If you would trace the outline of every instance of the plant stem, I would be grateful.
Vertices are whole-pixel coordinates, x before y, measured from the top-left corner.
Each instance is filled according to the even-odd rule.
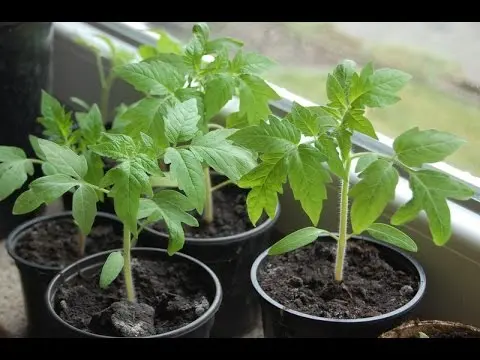
[[[228,185],[234,183],[230,180],[225,180],[227,181],[222,182],[215,186],[211,187],[210,192],[213,193],[213,192],[218,190]]]
[[[335,279],[338,283],[343,281],[343,271],[347,240],[348,211],[348,200],[349,182],[349,178],[351,162],[351,158],[347,158],[345,166],[346,172],[346,179],[341,181],[340,213],[340,217],[339,236],[337,244],[336,258],[335,269]]]
[[[124,225],[123,234],[123,245],[124,267],[124,275],[127,297],[128,301],[135,302],[135,294],[131,269],[131,254],[130,252],[131,248],[130,244],[131,236],[130,231],[128,227]]]
[[[78,235],[79,249],[79,253],[81,257],[83,257],[85,253],[85,248],[86,236],[80,231],[78,231],[77,237]]]
[[[208,126],[208,128],[213,129],[224,129],[224,127],[218,124],[213,123],[209,123]]]
[[[209,223],[213,222],[213,207],[212,188],[211,183],[210,172],[208,167],[207,166],[204,170],[205,181],[206,185],[206,199],[204,209],[204,213],[203,217],[206,222]]]
[[[100,103],[100,110],[102,117],[104,121],[108,121],[109,109],[109,97],[114,78],[113,74],[109,74],[109,75],[102,86],[101,96]]]

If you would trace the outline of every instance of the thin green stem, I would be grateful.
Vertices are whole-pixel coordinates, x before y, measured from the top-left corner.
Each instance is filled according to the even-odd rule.
[[[339,234],[337,246],[335,269],[335,280],[338,282],[343,282],[343,271],[347,240],[348,212],[348,200],[349,182],[349,178],[351,163],[351,158],[347,158],[345,165],[346,173],[347,174],[346,179],[341,180],[340,214],[340,219]]]
[[[113,82],[115,78],[113,74],[111,72],[105,81],[104,87],[103,85],[102,88],[100,103],[100,111],[102,115],[102,118],[106,121],[108,121],[109,111],[109,101],[111,89]]]
[[[97,186],[90,183],[85,183],[87,184],[92,188],[96,190],[104,193],[106,194],[110,193],[108,192],[110,191]]]
[[[384,159],[392,160],[393,158],[392,156],[379,153],[369,152],[357,152],[359,153],[355,153],[350,156],[350,159],[353,160],[353,159],[368,155],[372,155],[373,154],[381,158],[386,158]]]
[[[29,159],[32,163],[37,164],[43,164],[44,162],[43,160],[35,159]]]
[[[124,225],[123,234],[123,246],[124,266],[123,271],[124,269],[124,274],[125,284],[127,296],[128,301],[135,302],[135,293],[134,289],[132,273],[131,268],[131,252],[130,254],[131,246],[130,242],[131,240],[131,235],[130,231],[128,227]]]
[[[213,207],[212,188],[211,183],[210,172],[208,167],[207,166],[204,170],[204,174],[206,186],[206,198],[203,217],[206,222],[209,223],[213,222]]]
[[[211,186],[210,192],[213,192],[218,190],[228,185],[233,183],[234,182],[230,180],[226,180],[212,187]]]
[[[208,128],[213,129],[224,129],[224,127],[218,124],[213,123],[209,123],[208,126]]]

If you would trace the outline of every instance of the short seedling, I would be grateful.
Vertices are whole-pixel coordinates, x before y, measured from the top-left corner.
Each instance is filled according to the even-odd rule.
[[[164,163],[170,167],[169,176],[152,178],[153,185],[177,187],[186,194],[206,223],[211,223],[214,219],[212,192],[238,180],[256,165],[254,155],[242,148],[234,145],[227,138],[239,127],[256,124],[271,113],[268,102],[279,98],[275,91],[258,75],[274,62],[259,54],[242,51],[242,41],[230,38],[210,39],[209,29],[206,24],[198,24],[193,27],[193,36],[184,47],[161,31],[157,47],[145,45],[138,49],[145,61],[114,68],[115,73],[146,96],[121,116],[125,124],[124,133],[136,139],[141,131],[150,134],[159,153],[164,153]],[[226,128],[214,122],[214,118],[235,95],[239,95],[239,110],[228,117]],[[210,168],[227,177],[227,180],[215,186],[211,184]]]
[[[326,89],[329,102],[326,106],[305,107],[295,104],[289,114],[282,120],[273,116],[261,124],[241,129],[229,138],[236,143],[261,154],[261,163],[238,182],[240,186],[252,188],[247,197],[248,212],[252,222],[256,223],[264,210],[272,218],[278,201],[277,194],[282,193],[282,185],[288,180],[294,195],[314,226],[294,231],[269,249],[269,255],[283,254],[313,242],[322,234],[328,234],[337,240],[336,262],[334,276],[336,281],[342,282],[347,240],[353,236],[368,232],[372,237],[410,251],[416,251],[417,247],[413,240],[395,226],[411,222],[423,209],[427,216],[432,237],[435,244],[444,245],[451,235],[450,213],[447,198],[466,200],[473,196],[473,189],[448,175],[435,170],[422,168],[424,164],[437,163],[457,150],[465,142],[452,134],[434,130],[421,130],[415,127],[398,136],[393,143],[394,155],[366,152],[352,153],[352,136],[355,131],[377,139],[374,128],[366,116],[366,108],[377,108],[392,105],[401,99],[396,95],[412,77],[399,70],[385,68],[375,70],[370,62],[358,73],[353,61],[346,61],[337,66],[327,77]],[[319,221],[323,202],[327,196],[326,184],[332,180],[329,171],[341,179],[339,228],[337,235],[316,227]],[[389,202],[394,199],[399,176],[397,167],[403,169],[408,175],[413,197],[394,213],[390,221],[391,225],[377,222]],[[358,160],[355,169],[360,181],[350,189],[350,177],[354,158]],[[353,232],[349,232],[349,197],[353,198],[350,215]],[[302,142],[302,135],[308,139]]]

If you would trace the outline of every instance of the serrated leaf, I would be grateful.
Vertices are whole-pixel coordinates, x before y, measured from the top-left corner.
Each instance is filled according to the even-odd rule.
[[[432,129],[421,131],[416,127],[405,132],[396,138],[393,144],[393,147],[400,161],[409,166],[415,167],[419,167],[426,163],[435,163],[443,160],[448,156],[452,154],[460,148],[466,142],[453,134]]]
[[[413,197],[413,198],[397,209],[397,210],[392,216],[390,221],[392,225],[398,226],[411,221],[415,219],[422,210],[422,204],[418,197]]]
[[[1,201],[8,197],[16,190],[20,189],[27,180],[29,175],[33,175],[34,171],[33,165],[31,160],[27,159],[25,153],[21,149],[12,147],[2,146],[0,149],[0,161],[4,161],[0,165],[0,201]]]
[[[88,235],[90,232],[94,222],[97,210],[96,204],[98,199],[95,190],[91,187],[87,185],[80,185],[73,195],[72,210],[72,214],[75,221],[83,235]]]
[[[318,136],[320,129],[320,120],[318,114],[308,108],[302,106],[295,102],[294,101],[292,108],[290,112],[284,119],[288,121],[294,125],[298,129],[306,136]]]
[[[224,38],[219,38],[209,41],[208,42],[205,49],[206,53],[217,53],[225,49],[236,49],[241,48],[244,44],[242,41],[231,37],[222,37]]]
[[[198,111],[198,114],[201,118],[198,120],[197,127],[201,130],[205,132],[208,130],[208,122],[205,117],[205,113],[204,94],[196,88],[182,88],[175,92],[176,99],[177,99],[182,103],[195,98]]]
[[[19,195],[15,202],[12,213],[15,215],[19,215],[29,213],[33,211],[39,207],[43,202],[31,189],[26,191]]]
[[[169,235],[169,242],[167,250],[169,255],[172,255],[183,248],[184,242],[184,232],[182,227],[182,223],[195,227],[198,227],[198,221],[191,215],[186,212],[193,209],[191,202],[188,198],[176,191],[170,190],[163,190],[158,192],[154,195],[153,200],[157,205],[162,217],[167,227]]]
[[[103,133],[102,137],[97,144],[90,146],[89,148],[98,155],[116,160],[127,160],[132,158],[136,156],[137,152],[136,144],[133,139],[129,136],[122,134],[113,134]]]
[[[271,255],[280,255],[292,251],[309,244],[316,240],[320,235],[328,233],[327,231],[313,227],[307,227],[296,231],[288,235],[276,243],[269,249],[268,254]]]
[[[367,154],[362,156],[359,158],[355,168],[355,172],[358,173],[362,172],[364,170],[372,163],[376,160],[378,159],[378,155],[374,153],[370,153],[372,154]]]
[[[83,178],[87,172],[88,169],[86,160],[83,155],[78,155],[68,147],[59,145],[44,139],[38,139],[38,144],[46,159],[51,165],[53,165],[58,172],[63,174],[72,176],[78,179]]]
[[[398,229],[386,224],[378,223],[374,223],[366,230],[370,235],[376,239],[391,244],[400,248],[408,251],[415,252],[418,250],[417,246],[413,240],[409,236]]]
[[[153,61],[151,62],[142,62],[130,64],[115,68],[113,70],[116,75],[132,85],[135,89],[148,95],[158,95],[162,96],[170,94],[174,94],[175,91],[183,86],[185,81],[182,74],[172,65],[159,61]]]
[[[337,150],[337,147],[333,139],[325,135],[326,136],[320,136],[315,143],[315,147],[319,149],[322,153],[327,155],[328,159],[327,158],[327,163],[331,171],[337,176],[342,179],[345,179],[347,175],[345,170],[339,154]]]
[[[261,122],[259,125],[246,127],[237,131],[228,138],[237,144],[261,153],[283,153],[296,147],[299,143],[301,139],[301,133],[294,125],[287,121],[283,121],[274,116],[270,116],[269,123],[265,122]]]
[[[262,156],[262,162],[255,168],[240,179],[238,186],[245,188],[252,188],[248,194],[247,199],[247,209],[250,220],[255,226],[264,210],[271,219],[276,215],[276,209],[278,205],[278,198],[277,194],[283,194],[283,185],[287,179],[287,161],[286,153],[269,153]]]
[[[341,153],[343,159],[347,159],[350,155],[350,154],[352,147],[352,140],[351,142],[352,133],[347,129],[343,127],[339,128],[336,134],[337,141],[340,149],[340,153]]]
[[[355,234],[360,234],[368,228],[380,217],[388,203],[395,198],[395,192],[399,177],[398,173],[391,162],[383,159],[378,159],[368,166],[363,172],[359,174],[360,181],[352,187],[349,194],[353,199],[351,211],[351,221],[353,230]]]
[[[322,106],[313,106],[306,108],[317,115],[317,121],[319,128],[319,134],[323,134],[336,127],[337,127],[338,123],[336,111],[333,115],[329,108]],[[341,118],[341,117],[338,113],[338,117]]]
[[[337,108],[347,108],[346,93],[342,87],[338,80],[332,75],[328,73],[327,80],[327,96],[330,101],[330,106]]]
[[[236,54],[231,63],[231,71],[235,73],[244,74],[249,74],[258,75],[264,72],[276,64],[273,60],[265,56],[258,53],[252,52],[247,52],[239,50]]]
[[[101,271],[99,285],[101,289],[106,289],[118,276],[122,270],[124,265],[124,258],[121,252],[116,251],[109,254],[106,261],[103,266]]]
[[[77,113],[76,116],[81,132],[81,134],[87,145],[95,144],[100,137],[103,131],[105,133],[105,128],[100,110],[96,104],[93,104],[88,113]]]
[[[249,126],[248,120],[246,114],[242,115],[238,112],[234,112],[227,116],[226,121],[226,127],[229,128],[241,129],[246,127]]]
[[[41,199],[44,203],[48,204],[61,197],[65,193],[74,187],[80,184],[79,181],[67,175],[61,174],[55,174],[41,177],[35,180],[29,185],[31,190],[34,192],[37,197]]]
[[[231,180],[235,182],[256,166],[255,158],[251,151],[239,146],[233,144],[231,140],[226,139],[233,134],[235,130],[227,129],[220,129],[195,137],[191,143],[189,148],[196,157],[206,163],[217,172],[226,176]]]
[[[37,120],[43,125],[44,129],[43,134],[54,141],[62,144],[65,143],[71,133],[73,123],[71,117],[70,113],[66,113],[59,101],[42,89],[41,104],[41,111],[42,117]]]
[[[189,150],[181,149],[167,148],[164,159],[166,164],[170,164],[170,171],[178,183],[179,189],[184,191],[187,196],[192,202],[195,207],[200,214],[203,212],[206,196],[206,185],[202,165],[200,161]]]
[[[196,99],[192,98],[184,102],[176,104],[174,107],[169,107],[164,118],[165,126],[165,133],[168,140],[171,144],[175,144],[191,140],[198,130],[197,124],[200,119],[197,106]]]
[[[376,133],[372,124],[364,115],[364,110],[360,109],[349,109],[344,116],[344,124],[349,128],[364,134],[378,140]]]
[[[329,174],[323,167],[321,163],[327,158],[316,148],[310,145],[302,144],[297,150],[289,153],[288,160],[288,177],[293,192],[294,198],[300,202],[303,209],[314,226],[318,223],[322,209],[323,201],[327,198],[327,194],[325,184],[331,181]]]
[[[211,77],[205,84],[205,96],[204,100],[205,106],[205,116],[207,120],[212,118],[215,115],[225,106],[228,101],[230,101],[235,93],[235,79],[229,75],[223,74],[219,74]]]
[[[154,140],[155,144],[162,148],[168,146],[168,141],[165,134],[165,126],[163,117],[167,114],[167,104],[161,99],[148,97],[141,100],[122,115],[122,119],[128,122],[125,126],[125,133],[133,137],[139,136],[142,132],[150,135]]]
[[[337,65],[333,71],[333,75],[337,80],[340,85],[344,91],[345,94],[348,94],[350,87],[352,77],[355,72],[356,63],[350,60],[346,60],[342,63]]]
[[[399,70],[384,68],[376,71],[368,77],[363,86],[362,90],[358,91],[361,95],[357,94],[356,98],[352,99],[352,106],[355,107],[365,106],[372,107],[383,107],[394,104],[401,99],[395,94],[400,91],[408,82],[412,76]]]
[[[132,104],[128,106],[123,103],[122,103],[115,108],[115,114],[110,130],[107,132],[114,133],[123,133],[126,126],[128,125],[129,121],[122,116],[132,107],[136,105],[136,103]]]
[[[239,96],[240,102],[239,111],[241,115],[245,114],[248,120],[249,124],[254,125],[258,124],[261,120],[266,120],[271,113],[271,110],[268,103],[273,100],[279,100],[280,96],[262,79],[254,75],[244,74],[238,77],[239,85]]]
[[[397,222],[405,222],[413,219],[413,215],[419,213],[419,208],[425,211],[428,219],[431,233],[435,244],[441,246],[445,244],[449,239],[451,235],[451,223],[450,210],[448,206],[447,199],[467,200],[474,195],[474,191],[470,187],[446,174],[437,171],[429,170],[420,170],[415,172],[410,172],[410,188],[412,189],[413,197],[403,208],[400,213],[392,218]]]

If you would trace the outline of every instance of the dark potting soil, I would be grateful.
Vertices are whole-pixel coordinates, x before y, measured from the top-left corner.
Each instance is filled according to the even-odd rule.
[[[407,303],[416,294],[418,287],[418,279],[400,270],[396,270],[380,257],[378,249],[373,246],[362,241],[355,240],[347,242],[347,250],[344,271],[344,281],[340,284],[334,280],[334,272],[336,244],[317,241],[312,244],[286,254],[268,257],[267,264],[264,269],[259,271],[259,281],[263,290],[279,303],[293,310],[319,317],[346,319],[364,318],[381,315],[397,309]]]
[[[214,221],[210,224],[204,221],[202,217],[196,211],[191,213],[199,221],[199,227],[194,227],[184,226],[185,237],[198,238],[207,238],[231,236],[247,232],[253,228],[248,216],[246,205],[247,192],[242,189],[230,187],[225,187],[213,192]],[[158,231],[165,232],[166,230],[163,222],[159,222],[151,226]],[[258,226],[263,221],[259,221]]]
[[[198,269],[190,264],[132,259],[132,275],[134,280],[137,302],[133,303],[127,302],[122,274],[105,290],[99,288],[99,281],[100,271],[90,277],[78,276],[68,283],[59,288],[55,301],[57,313],[66,321],[76,328],[101,335],[122,337],[131,336],[146,336],[164,333],[184,326],[194,321],[209,309],[210,304],[198,278]]]
[[[18,243],[16,250],[19,256],[38,265],[57,267],[64,267],[81,258],[79,250],[78,228],[74,223],[72,219],[65,218],[46,221],[38,223],[28,230],[23,237]],[[91,232],[86,240],[85,255],[89,255],[108,250],[123,247],[122,237],[114,233],[112,225],[99,225],[93,227]]]

